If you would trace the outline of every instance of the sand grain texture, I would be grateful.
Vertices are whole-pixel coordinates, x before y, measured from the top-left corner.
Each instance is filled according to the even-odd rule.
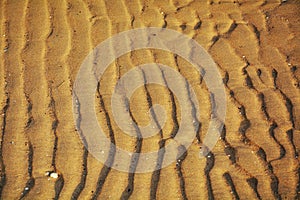
[[[300,169],[299,165],[300,129],[300,4],[298,0],[288,0],[283,2],[276,0],[265,1],[261,0],[173,0],[169,1],[127,0],[108,1],[102,0],[40,0],[1,0],[0,5],[0,109],[1,138],[0,147],[0,199],[300,199]],[[180,106],[177,98],[166,88],[155,85],[149,85],[139,88],[130,100],[130,113],[135,122],[144,126],[149,122],[148,109],[155,104],[161,104],[166,110],[168,119],[165,125],[157,135],[143,140],[132,138],[122,132],[113,119],[111,104],[111,97],[115,84],[124,74],[138,65],[156,62],[172,67],[187,79],[197,96],[201,113],[200,125],[197,136],[185,155],[167,167],[150,173],[138,174],[120,172],[109,168],[92,156],[85,148],[75,128],[72,110],[72,87],[81,64],[90,51],[104,40],[117,33],[131,29],[150,26],[169,28],[183,33],[194,39],[206,49],[215,61],[222,76],[226,88],[227,102],[227,111],[225,127],[219,141],[207,158],[199,159],[198,155],[201,144],[208,128],[211,109],[209,92],[200,74],[186,61],[180,57],[164,51],[152,49],[134,51],[117,58],[103,75],[95,98],[98,121],[109,139],[119,147],[135,153],[156,151],[168,144],[168,138],[173,138],[180,123]],[[55,179],[44,175],[47,171],[59,173],[59,177]],[[162,71],[160,79],[165,79]],[[144,72],[140,71],[141,79]]]

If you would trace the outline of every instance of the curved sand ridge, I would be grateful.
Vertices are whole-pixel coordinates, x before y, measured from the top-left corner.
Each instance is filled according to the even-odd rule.
[[[270,1],[223,0],[177,1],[164,2],[135,0],[105,1],[100,0],[68,1],[9,1],[0,1],[0,29],[1,35],[0,74],[1,122],[0,187],[1,199],[91,199],[234,199],[298,199],[300,190],[299,176],[300,120],[300,59],[299,2],[291,0],[282,3],[278,0]],[[75,128],[72,110],[72,87],[81,63],[89,52],[97,45],[112,35],[127,30],[147,26],[165,27],[179,31],[195,39],[210,53],[218,66],[226,87],[227,99],[227,113],[225,126],[219,141],[211,153],[205,159],[199,159],[199,149],[208,127],[211,112],[209,92],[199,73],[188,63],[180,57],[164,51],[152,49],[134,51],[115,60],[104,74],[96,94],[96,107],[98,120],[108,138],[121,148],[134,152],[146,152],[156,150],[166,145],[169,137],[173,138],[180,123],[180,104],[171,91],[166,88],[153,85],[142,86],[133,94],[130,104],[131,115],[137,124],[147,125],[149,121],[147,112],[152,105],[159,104],[165,108],[168,119],[162,130],[155,136],[141,140],[124,134],[114,122],[110,102],[115,84],[124,74],[138,65],[156,62],[172,67],[187,79],[193,88],[198,99],[201,118],[197,137],[186,153],[170,166],[151,173],[137,174],[129,174],[108,168],[97,160],[85,149]],[[59,175],[57,179],[45,176],[46,171],[56,171]],[[114,162],[108,158],[107,163]]]

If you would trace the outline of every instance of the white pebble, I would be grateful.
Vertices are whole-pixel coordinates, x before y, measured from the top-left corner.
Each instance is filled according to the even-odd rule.
[[[45,171],[45,176],[46,176],[56,179],[59,177],[59,174],[55,172],[51,171],[47,171],[46,173]],[[48,180],[49,180],[49,179],[48,178]]]
[[[50,176],[52,178],[57,179],[59,175],[57,174],[59,173],[51,173]]]

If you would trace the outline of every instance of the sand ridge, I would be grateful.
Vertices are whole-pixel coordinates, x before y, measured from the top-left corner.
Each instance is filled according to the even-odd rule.
[[[1,39],[0,68],[1,129],[0,174],[0,193],[2,199],[160,199],[296,199],[300,197],[299,149],[300,145],[300,87],[299,2],[291,0],[284,2],[277,0],[270,1],[226,0],[173,1],[123,0],[114,1],[94,0],[12,1],[2,0],[0,4],[0,35]],[[227,113],[225,127],[218,143],[211,153],[204,160],[198,157],[199,149],[208,127],[211,112],[209,92],[200,74],[192,66],[179,56],[163,51],[152,49],[134,51],[118,58],[110,66],[100,81],[95,100],[98,120],[109,138],[117,145],[133,152],[145,152],[158,149],[166,145],[180,122],[180,106],[177,99],[168,89],[152,85],[139,88],[130,101],[131,115],[138,124],[147,124],[149,119],[146,113],[152,105],[157,103],[163,105],[167,111],[168,121],[159,134],[148,139],[141,140],[127,136],[117,126],[113,118],[110,100],[116,82],[128,71],[141,64],[157,62],[167,65],[181,73],[189,82],[193,88],[200,103],[201,119],[197,137],[187,152],[172,165],[152,173],[138,174],[129,174],[108,168],[97,160],[85,149],[75,128],[72,110],[72,87],[81,63],[90,51],[101,42],[113,35],[126,30],[150,26],[163,27],[173,29],[188,35],[201,44],[212,56],[218,66],[226,87],[227,103]],[[45,175],[48,171],[55,171],[60,175],[56,180]],[[114,162],[108,158],[107,162]]]

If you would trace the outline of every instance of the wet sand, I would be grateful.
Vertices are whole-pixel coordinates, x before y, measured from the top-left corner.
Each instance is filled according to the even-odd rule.
[[[173,1],[123,0],[113,1],[91,0],[78,1],[72,0],[31,1],[3,0],[0,4],[0,31],[1,35],[0,72],[1,145],[0,150],[0,189],[1,199],[150,199],[300,199],[300,172],[299,164],[300,130],[300,1],[290,0],[283,2],[279,0],[225,0]],[[180,119],[180,106],[175,96],[166,88],[154,85],[139,88],[130,100],[131,114],[139,125],[147,125],[149,118],[147,112],[152,104],[161,104],[166,109],[168,120],[160,133],[141,142],[123,133],[114,121],[110,102],[115,84],[126,72],[141,64],[157,62],[170,66],[186,78],[194,89],[198,100],[201,114],[201,126],[193,143],[180,160],[163,169],[151,173],[135,174],[121,172],[107,167],[97,160],[85,149],[75,128],[72,110],[72,87],[81,64],[90,51],[100,43],[111,36],[126,30],[149,26],[169,28],[183,33],[194,39],[206,49],[215,61],[226,85],[227,105],[227,112],[224,130],[216,146],[206,158],[199,159],[199,150],[209,124],[211,109],[209,92],[198,71],[183,59],[170,53],[154,49],[140,50],[125,54],[112,63],[103,76],[95,99],[98,121],[109,138],[115,140],[116,145],[131,152],[157,151],[172,134]],[[47,171],[56,172],[59,176],[55,179],[45,175]]]

